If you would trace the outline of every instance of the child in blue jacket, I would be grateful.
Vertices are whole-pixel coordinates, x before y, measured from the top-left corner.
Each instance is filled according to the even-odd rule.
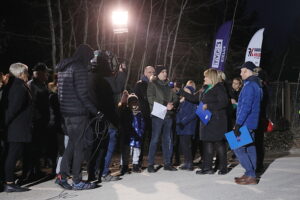
[[[179,136],[179,138],[180,148],[184,156],[184,164],[178,169],[191,171],[193,170],[192,149],[192,145],[191,143],[193,135],[194,137],[197,121],[197,117],[195,113],[195,112],[197,108],[197,104],[194,104],[188,101],[185,101],[183,96],[180,101],[180,105],[179,105],[177,114],[176,115],[176,132]],[[184,90],[190,94],[194,94],[195,90],[195,83],[192,81],[188,81]]]

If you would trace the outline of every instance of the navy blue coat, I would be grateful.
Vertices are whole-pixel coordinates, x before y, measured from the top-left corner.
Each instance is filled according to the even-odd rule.
[[[241,91],[239,98],[236,116],[236,124],[242,125],[246,125],[248,129],[253,130],[257,129],[258,125],[260,110],[260,105],[262,98],[263,95],[261,82],[259,78],[255,76],[250,76],[249,78],[244,81],[244,86]]]
[[[185,101],[179,104],[178,111],[176,115],[176,131],[177,135],[194,135],[195,133],[196,126],[197,122],[197,116],[195,113],[195,112],[197,108],[197,104],[194,104],[188,101]]]

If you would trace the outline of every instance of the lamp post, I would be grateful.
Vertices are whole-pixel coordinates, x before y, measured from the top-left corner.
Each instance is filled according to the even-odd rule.
[[[121,10],[117,10],[112,12],[112,16],[113,32],[116,34],[127,33],[128,31],[128,11]]]

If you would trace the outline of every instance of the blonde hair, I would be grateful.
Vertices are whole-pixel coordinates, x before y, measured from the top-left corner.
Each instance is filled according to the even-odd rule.
[[[220,70],[217,70],[219,82],[224,82],[226,80],[226,76],[224,72]]]
[[[210,78],[212,82],[212,84],[213,86],[220,82],[222,82],[222,81],[219,77],[218,72],[219,71],[213,68],[211,68],[204,71],[204,76]]]

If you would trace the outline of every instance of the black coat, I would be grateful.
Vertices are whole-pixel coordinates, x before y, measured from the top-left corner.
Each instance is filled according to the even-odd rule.
[[[85,45],[80,45],[72,57],[64,60],[58,64],[57,68],[58,72],[58,91],[60,107],[61,114],[65,117],[70,116],[70,117],[77,116],[90,115],[88,114],[97,115],[97,109],[90,99],[88,92],[88,65],[90,61],[93,57],[93,51],[89,46]]]
[[[203,124],[200,119],[200,140],[205,141],[219,141],[224,139],[224,135],[227,131],[227,112],[226,110],[229,104],[229,99],[225,88],[223,83],[219,83],[205,93],[203,91],[198,97],[187,93],[183,91],[180,91],[180,94],[185,97],[187,101],[197,102],[197,97],[199,102],[201,101],[208,106],[208,110],[212,112],[212,116],[210,120],[207,125]]]
[[[33,122],[48,124],[50,116],[49,103],[49,92],[47,87],[46,84],[41,82],[37,79],[34,78],[27,83],[32,95],[33,109]]]
[[[32,99],[29,88],[27,86],[24,81],[18,78],[11,77],[8,84],[6,86],[3,93],[3,103],[5,111],[5,126],[7,135],[6,136],[6,140],[9,142],[31,142],[32,134],[31,136],[32,116]]]
[[[143,77],[142,80],[138,81],[135,86],[134,91],[134,92],[137,96],[139,100],[140,108],[144,118],[148,119],[149,117],[150,119],[150,108],[149,103],[147,97],[147,92],[148,82],[147,82],[145,77]]]

